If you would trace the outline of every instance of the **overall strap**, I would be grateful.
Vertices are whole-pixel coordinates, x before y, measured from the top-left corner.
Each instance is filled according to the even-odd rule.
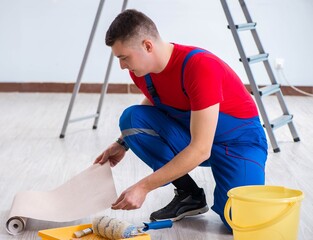
[[[147,89],[149,93],[153,99],[155,105],[158,106],[162,103],[161,102],[157,92],[153,84],[152,79],[150,75],[151,74],[147,74],[144,76],[145,80]]]
[[[190,58],[194,55],[198,53],[205,52],[210,53],[206,50],[202,49],[195,49],[191,51],[190,51],[185,58],[183,62],[181,73],[181,84],[183,93],[188,97],[188,96],[184,87],[184,70],[187,63]]]
[[[154,103],[156,106],[160,106],[161,104],[161,102],[157,92],[153,84],[152,79],[150,74],[147,74],[144,76],[145,80],[147,89],[149,93],[153,99]],[[210,53],[206,50],[200,49],[194,49],[188,53],[183,62],[181,74],[181,82],[182,90],[187,97],[189,97],[188,96],[184,87],[184,70],[187,63],[190,58],[194,55],[201,52],[206,52]]]

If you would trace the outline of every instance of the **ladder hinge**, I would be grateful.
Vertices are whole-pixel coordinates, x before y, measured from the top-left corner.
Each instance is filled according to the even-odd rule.
[[[253,30],[256,28],[256,24],[258,23],[255,22],[250,23],[240,24],[234,25],[237,31]],[[228,24],[228,29],[232,29],[231,28]]]

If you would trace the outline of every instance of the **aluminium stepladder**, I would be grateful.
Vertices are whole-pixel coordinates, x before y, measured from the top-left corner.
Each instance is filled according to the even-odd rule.
[[[65,118],[59,138],[64,138],[67,127],[69,123],[75,122],[92,118],[94,118],[93,130],[97,128],[97,127],[101,111],[103,100],[107,90],[108,82],[109,77],[112,66],[113,60],[113,54],[111,50],[111,52],[103,84],[102,85],[101,92],[96,113],[91,115],[86,116],[74,119],[70,119],[71,114],[74,104],[75,100],[80,88],[82,78],[92,44],[93,40],[101,14],[104,4],[105,0],[100,0],[94,22],[92,28],[81,64],[77,78],[73,90],[71,98]],[[128,0],[123,0],[122,12],[126,9]]]
[[[293,137],[294,142],[301,141],[298,135],[292,120],[294,116],[289,113],[279,84],[278,84],[274,75],[268,59],[268,53],[265,53],[256,29],[256,23],[252,21],[251,17],[244,0],[238,0],[247,23],[235,24],[228,5],[227,0],[220,0],[228,22],[228,27],[231,31],[238,50],[240,55],[240,60],[243,64],[249,81],[252,92],[254,96],[265,127],[266,131],[271,143],[274,152],[279,152],[280,150],[276,138],[274,134],[274,130],[287,124]],[[283,113],[280,117],[270,120],[268,116],[262,100],[263,97],[274,94],[275,94]],[[266,71],[271,83],[270,85],[264,87],[260,87],[256,84],[254,76],[251,69],[250,64],[258,63],[259,62],[263,62]],[[247,57],[245,52],[239,35],[239,31],[251,31],[254,40],[259,53],[255,55]],[[228,0],[232,2],[236,0]]]

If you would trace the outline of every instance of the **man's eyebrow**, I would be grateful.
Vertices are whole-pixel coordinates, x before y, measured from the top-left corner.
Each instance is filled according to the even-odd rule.
[[[115,57],[119,58],[123,58],[127,56],[124,55],[119,55]]]

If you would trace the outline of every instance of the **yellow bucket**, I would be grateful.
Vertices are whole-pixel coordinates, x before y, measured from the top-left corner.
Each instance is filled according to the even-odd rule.
[[[225,206],[224,215],[227,222],[233,230],[234,240],[297,240],[301,200],[305,197],[300,190],[294,190],[279,186],[264,186],[246,186],[230,189],[227,194],[229,198]],[[232,217],[230,219],[230,213]]]

